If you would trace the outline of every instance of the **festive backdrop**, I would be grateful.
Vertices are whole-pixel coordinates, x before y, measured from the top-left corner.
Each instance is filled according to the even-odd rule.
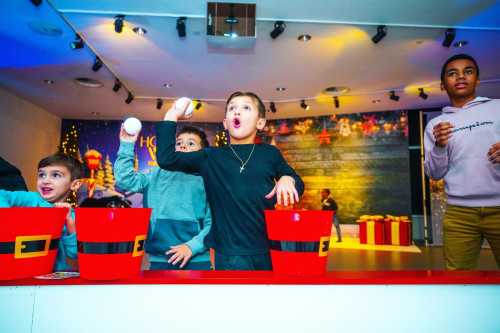
[[[409,165],[407,137],[408,133],[407,118],[405,112],[379,112],[370,114],[336,115],[330,116],[268,121],[266,128],[259,135],[256,141],[274,144],[280,149],[287,160],[305,181],[307,187],[300,207],[308,209],[320,209],[319,191],[323,188],[329,188],[339,207],[338,215],[341,223],[354,223],[360,215],[371,214],[410,215]],[[122,121],[105,121],[63,120],[61,149],[89,163],[85,156],[99,154],[97,165],[91,176],[90,167],[86,176],[93,179],[96,184],[111,191],[115,190],[112,164],[114,163],[119,144],[118,134]],[[141,173],[156,165],[155,153],[156,142],[153,122],[144,122],[142,131],[136,146],[136,169]],[[211,144],[220,146],[228,142],[220,124],[195,123],[191,124],[204,130]],[[141,200],[135,200],[135,205],[139,204]]]

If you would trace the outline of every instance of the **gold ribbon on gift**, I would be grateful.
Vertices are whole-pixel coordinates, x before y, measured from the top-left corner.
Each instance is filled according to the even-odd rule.
[[[366,223],[367,235],[367,244],[375,244],[375,222],[371,221],[367,221]]]
[[[400,223],[399,221],[397,222],[391,222],[391,244],[394,245],[400,245]]]

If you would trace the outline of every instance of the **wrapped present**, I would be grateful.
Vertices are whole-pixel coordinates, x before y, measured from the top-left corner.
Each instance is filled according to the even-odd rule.
[[[372,219],[366,220],[361,219],[357,221],[359,223],[359,227],[360,243],[363,244],[375,244],[379,245],[384,244],[384,224],[383,219],[375,218],[372,217]]]
[[[394,217],[388,215],[384,221],[385,235],[385,244],[396,245],[409,246],[412,242],[412,229],[411,222],[407,216]]]

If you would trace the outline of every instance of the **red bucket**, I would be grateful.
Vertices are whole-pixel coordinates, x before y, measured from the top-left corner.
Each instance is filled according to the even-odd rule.
[[[110,280],[131,277],[139,274],[144,253],[145,240],[148,231],[151,209],[147,208],[76,208],[76,217],[78,248],[78,258],[81,277],[92,280]]]
[[[0,208],[0,219],[1,223],[0,242],[0,280],[9,280],[26,278],[51,273],[53,270],[58,249],[59,240],[61,236],[66,217],[68,212],[68,208]]]
[[[280,210],[265,210],[265,216],[268,236],[270,244],[270,250],[273,268],[274,272],[282,274],[299,275],[320,275],[326,272],[327,257],[334,211],[306,211],[290,210],[286,211]]]

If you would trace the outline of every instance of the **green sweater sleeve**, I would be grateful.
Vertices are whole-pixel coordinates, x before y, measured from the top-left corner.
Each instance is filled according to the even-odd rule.
[[[43,199],[38,192],[16,191],[10,191],[0,190],[0,207],[8,208],[9,207],[52,207],[53,205]]]
[[[121,141],[114,167],[116,185],[126,191],[143,193],[149,184],[149,178],[147,175],[134,171],[134,143]]]
[[[203,228],[201,228],[200,232],[189,241],[185,243],[192,249],[193,256],[206,250],[204,243],[205,238],[209,232],[211,227],[212,221],[210,209],[208,203],[205,206],[205,215],[203,221]]]

